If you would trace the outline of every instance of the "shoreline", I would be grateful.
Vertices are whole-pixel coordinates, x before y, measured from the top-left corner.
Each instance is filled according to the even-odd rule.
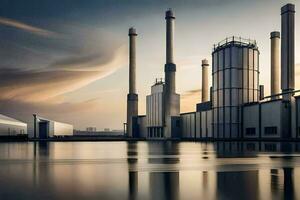
[[[215,139],[209,138],[173,138],[163,139],[159,138],[155,139],[151,138],[152,139],[142,138],[138,138],[116,137],[111,137],[105,136],[107,137],[99,136],[80,136],[64,137],[54,138],[42,139],[38,139],[30,138],[22,136],[0,136],[0,142],[99,142],[122,141],[131,141],[135,142],[140,141],[157,141],[161,142],[165,141],[184,142],[300,142],[300,138],[288,138],[284,139],[280,138],[254,138],[232,139],[219,139],[213,138]]]

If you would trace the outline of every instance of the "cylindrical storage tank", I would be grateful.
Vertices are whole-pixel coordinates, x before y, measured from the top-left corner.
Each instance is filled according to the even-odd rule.
[[[213,62],[212,66],[213,85],[212,92],[213,124],[213,137],[218,138],[237,138],[241,137],[241,105],[248,103],[259,101],[259,51],[255,41],[243,39],[239,37],[232,37],[224,40],[214,46],[212,57]]]

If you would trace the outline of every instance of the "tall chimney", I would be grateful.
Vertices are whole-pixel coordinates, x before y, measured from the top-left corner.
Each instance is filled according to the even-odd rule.
[[[138,96],[136,93],[136,42],[136,38],[137,34],[135,29],[130,27],[129,32],[129,82],[129,92],[127,96],[127,135],[128,137],[132,137],[134,136],[132,119],[133,117],[138,115]]]
[[[165,127],[164,132],[164,137],[175,137],[175,132],[172,132],[172,117],[175,116],[179,116],[179,111],[180,105],[179,96],[180,95],[176,94],[175,81],[176,65],[174,64],[173,49],[174,29],[174,25],[175,19],[173,11],[171,9],[167,10],[165,14],[166,26],[166,62],[164,72],[165,70],[165,75],[164,98],[164,123]]]
[[[295,57],[294,59],[295,51],[295,5],[291,4],[287,4],[281,8],[281,35],[282,33],[281,42],[281,88],[282,92],[290,92],[294,90],[295,84],[294,74],[295,62]],[[283,94],[283,99],[288,100],[289,100],[292,95],[292,93],[284,95]]]
[[[280,67],[279,60],[279,54],[280,32],[276,31],[270,33],[271,45],[271,96],[274,95],[279,94],[280,92],[279,71],[279,65]],[[276,97],[271,97],[271,99],[277,99],[278,97],[278,96]]]
[[[205,59],[203,60],[202,61],[202,101],[201,101],[202,103],[205,102],[209,101],[209,92],[208,79],[208,75],[209,71],[208,68],[209,66],[208,61],[209,60]]]
[[[166,92],[170,94],[175,93],[176,89],[175,88],[175,79],[176,65],[174,64],[173,51],[174,30],[174,24],[175,18],[172,10],[170,8],[166,13],[165,17],[166,21],[166,57],[165,72]]]

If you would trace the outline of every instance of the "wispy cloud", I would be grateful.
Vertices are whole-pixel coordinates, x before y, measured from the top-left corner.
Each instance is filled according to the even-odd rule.
[[[59,35],[59,34],[48,30],[33,26],[19,21],[7,18],[0,17],[0,24],[3,25],[16,28],[34,34],[46,37],[58,37]]]
[[[64,69],[63,64],[61,68],[55,69],[48,68],[41,70],[31,70],[9,69],[0,69],[0,90],[1,95],[0,99],[9,100],[7,99],[30,102],[39,102],[44,101],[75,90],[83,87],[94,81],[109,75],[114,72],[119,68],[123,66],[126,59],[125,47],[121,47],[109,61],[105,62],[105,64],[94,63],[89,65],[89,61],[83,62],[79,62],[84,66],[91,66],[92,70],[81,68],[78,70],[72,70],[72,67],[68,65],[69,70]],[[75,61],[73,65],[77,65]]]

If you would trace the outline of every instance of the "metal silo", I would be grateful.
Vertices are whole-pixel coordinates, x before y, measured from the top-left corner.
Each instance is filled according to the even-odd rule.
[[[213,121],[213,133],[215,138],[237,138],[241,136],[241,105],[248,103],[259,101],[259,51],[255,41],[243,39],[239,37],[229,37],[214,46],[212,57],[213,94],[212,95]]]

